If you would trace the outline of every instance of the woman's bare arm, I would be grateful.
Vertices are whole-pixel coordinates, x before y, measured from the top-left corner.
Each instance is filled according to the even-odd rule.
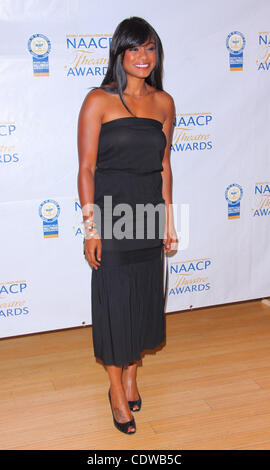
[[[99,137],[102,119],[103,115],[102,111],[103,107],[103,94],[98,90],[92,90],[86,97],[83,103],[79,114],[78,125],[78,153],[79,159],[78,184],[78,192],[84,220],[93,215],[94,191],[94,177],[96,165]],[[101,239],[90,239],[85,241],[85,254],[91,266],[96,268],[99,264],[95,256],[95,250],[97,250],[97,258],[101,257]]]
[[[163,94],[163,99],[165,103],[166,118],[163,124],[163,131],[166,136],[167,143],[165,149],[162,161],[163,170],[161,173],[163,182],[162,189],[162,196],[165,202],[166,216],[166,230],[164,242],[165,246],[165,251],[171,251],[172,247],[172,243],[174,243],[177,241],[177,237],[174,225],[172,205],[172,185],[173,181],[170,160],[170,152],[173,133],[174,130],[175,108],[174,102],[172,98],[168,93]]]

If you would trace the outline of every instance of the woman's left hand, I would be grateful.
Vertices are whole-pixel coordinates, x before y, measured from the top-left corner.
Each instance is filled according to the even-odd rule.
[[[166,227],[166,230],[165,230],[163,242],[164,246],[164,251],[166,252],[170,252],[177,249],[178,240],[176,231],[174,227],[175,226],[171,227]]]

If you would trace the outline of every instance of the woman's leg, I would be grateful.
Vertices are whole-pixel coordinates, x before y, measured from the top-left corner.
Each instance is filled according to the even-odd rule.
[[[129,363],[123,368],[122,377],[122,382],[125,393],[126,396],[128,401],[134,401],[139,399],[137,384],[136,382],[138,361],[134,361],[136,362]],[[133,409],[138,409],[139,407],[135,405]]]
[[[127,422],[131,420],[133,416],[132,416],[122,384],[122,367],[112,365],[108,366],[107,364],[106,369],[110,379],[110,392],[113,411],[116,420],[121,423]],[[130,426],[128,431],[133,431],[135,430],[133,426]]]

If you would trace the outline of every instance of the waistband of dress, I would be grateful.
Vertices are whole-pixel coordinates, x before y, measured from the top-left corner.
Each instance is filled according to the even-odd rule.
[[[95,170],[96,173],[105,174],[120,174],[124,176],[125,175],[132,175],[137,176],[146,175],[150,175],[159,173],[164,169],[162,168],[150,171],[139,171],[124,169],[112,169],[98,168],[98,166]]]
[[[101,264],[98,269],[102,268],[102,266],[112,266],[110,267],[126,264],[141,262],[148,261],[157,257],[161,257],[161,253],[164,246],[162,242],[159,246],[155,247],[134,250],[124,251],[102,251],[101,258]]]

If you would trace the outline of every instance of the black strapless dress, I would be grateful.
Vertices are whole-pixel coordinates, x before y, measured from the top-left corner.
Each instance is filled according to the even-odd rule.
[[[113,120],[102,124],[100,133],[95,178],[94,202],[98,208],[95,212],[95,219],[102,242],[101,264],[97,270],[92,269],[91,290],[93,346],[95,356],[103,361],[104,365],[112,365],[123,366],[129,362],[140,360],[142,350],[155,348],[165,340],[165,330],[164,257],[163,238],[165,226],[165,204],[162,195],[162,160],[166,143],[166,137],[162,130],[162,123],[154,119],[147,118],[127,117]],[[147,207],[147,203],[152,209],[152,213],[145,210],[142,217],[136,216],[136,207]]]

